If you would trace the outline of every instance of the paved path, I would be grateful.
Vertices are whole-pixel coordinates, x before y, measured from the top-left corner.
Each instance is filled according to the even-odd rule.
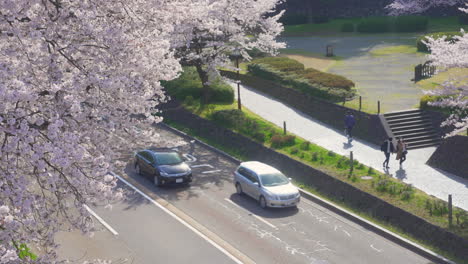
[[[379,99],[381,102],[381,108],[387,112],[407,109],[412,108],[419,103],[419,100],[423,94],[421,90],[411,80],[414,76],[414,71],[412,67],[425,61],[426,57],[419,54],[407,54],[399,53],[382,56],[372,56],[369,52],[373,50],[389,47],[403,45],[409,45],[413,46],[416,41],[416,36],[413,34],[386,35],[376,34],[378,35],[354,37],[356,36],[327,36],[289,37],[281,38],[281,40],[287,42],[288,48],[308,51],[313,53],[324,54],[326,44],[334,44],[334,54],[345,59],[329,69],[328,72],[344,76],[355,83],[364,102],[370,105],[376,105]]]
[[[342,131],[337,131],[322,123],[293,108],[248,87],[242,85],[241,92],[242,104],[250,110],[267,120],[281,127],[283,124],[283,120],[287,122],[288,131],[310,141],[327,149],[343,155],[349,155],[350,151],[353,151],[354,156],[359,162],[383,172],[382,164],[384,157],[378,146],[363,141],[355,140],[350,144],[347,144],[347,139],[343,136]],[[432,147],[422,149],[410,150],[403,168],[400,168],[393,154],[390,163],[390,169],[386,172],[399,179],[429,194],[444,200],[448,200],[448,194],[452,194],[454,205],[464,209],[468,211],[468,180],[462,178],[433,168],[425,164],[436,148]],[[233,88],[236,86],[232,84]]]

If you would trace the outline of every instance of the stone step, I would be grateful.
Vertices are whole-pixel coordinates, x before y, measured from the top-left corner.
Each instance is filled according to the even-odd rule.
[[[415,136],[410,136],[404,137],[404,140],[408,143],[414,142],[427,139],[432,139],[439,140],[440,138],[438,136],[434,135],[413,135]]]
[[[412,149],[430,146],[436,146],[440,144],[440,139],[423,139],[425,140],[421,140],[410,142],[408,142],[408,149]]]
[[[430,119],[428,116],[422,115],[416,115],[418,116],[404,117],[395,117],[392,119],[387,119],[387,123],[390,124],[394,124],[403,122],[414,121],[422,120],[426,121],[430,121]]]
[[[392,120],[404,118],[419,117],[428,117],[428,115],[424,113],[420,112],[416,113],[410,113],[398,115],[391,116],[387,117],[386,116],[384,117],[388,120]]]
[[[439,142],[435,143],[428,143],[414,144],[410,146],[408,146],[408,150],[416,149],[430,147],[435,147],[439,145],[441,143]]]
[[[415,110],[410,110],[395,112],[385,113],[384,116],[385,118],[389,117],[400,116],[411,114],[419,114],[423,113],[422,111],[418,109],[413,109]]]
[[[404,129],[394,130],[393,132],[394,136],[400,136],[408,134],[419,133],[427,133],[431,132],[436,133],[431,129],[423,128],[407,129],[406,129],[402,128]]]
[[[395,128],[411,126],[416,125],[426,125],[431,126],[432,124],[430,120],[416,120],[414,121],[409,121],[396,123],[390,124],[389,125],[391,129]]]
[[[418,132],[411,132],[403,131],[396,133],[394,133],[394,137],[397,138],[402,137],[403,139],[416,137],[419,136],[431,136],[435,137],[440,138],[439,134],[433,131],[423,130],[422,130]]]
[[[417,123],[409,125],[407,124],[403,125],[391,126],[390,127],[393,133],[394,132],[403,131],[408,130],[421,128],[424,129],[431,131],[433,130],[432,125],[431,123]]]

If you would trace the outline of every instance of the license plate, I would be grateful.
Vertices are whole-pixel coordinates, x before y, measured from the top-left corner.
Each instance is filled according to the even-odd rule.
[[[182,183],[183,181],[183,179],[181,178],[177,179],[176,178],[176,183]]]

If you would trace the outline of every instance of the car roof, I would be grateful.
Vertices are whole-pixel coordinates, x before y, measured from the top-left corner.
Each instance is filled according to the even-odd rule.
[[[172,149],[145,149],[141,151],[145,151],[149,152],[153,154],[170,153],[177,153],[178,155],[178,152]]]
[[[257,161],[250,161],[246,162],[243,162],[239,165],[254,172],[259,175],[269,173],[275,172],[279,172],[280,171],[271,166],[261,162]]]

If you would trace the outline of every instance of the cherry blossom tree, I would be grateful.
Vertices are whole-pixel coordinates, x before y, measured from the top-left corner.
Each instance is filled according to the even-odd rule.
[[[420,13],[434,7],[447,6],[453,6],[462,4],[467,2],[465,0],[394,0],[388,7],[393,14],[412,13]]]
[[[452,113],[447,120],[442,123],[442,126],[447,126],[455,128],[445,136],[452,136],[468,129],[468,76],[460,76],[458,77],[453,77],[441,85],[440,89],[424,92],[427,94],[441,98],[435,102],[431,102],[430,105],[451,109]],[[432,64],[436,66],[438,71],[445,71],[454,68],[468,68],[468,36],[462,28],[461,30],[461,36],[455,36],[453,41],[448,41],[446,37],[435,39],[427,36],[426,44],[429,48],[431,53],[428,55],[428,59],[432,61]],[[463,7],[458,8],[461,12],[468,13],[468,4],[466,0],[396,0],[388,7],[393,9],[395,13],[410,12],[422,12],[432,7],[444,5],[458,5]]]
[[[280,43],[274,40],[283,31],[283,25],[277,21],[284,12],[275,13],[275,8],[282,0],[193,0],[190,5],[186,6],[187,12],[192,12],[193,16],[175,29],[176,35],[172,46],[177,49],[177,56],[183,58],[184,64],[195,66],[203,85],[203,98],[205,103],[209,101],[209,81],[211,76],[217,76],[217,66],[228,66],[229,56],[236,48],[243,58],[250,59],[246,51],[255,48],[274,55],[278,48],[284,47],[284,43]]]
[[[160,81],[174,79],[181,70],[180,60],[191,61],[204,65],[202,73],[226,61],[233,44],[244,50],[256,47],[266,51],[273,51],[282,46],[273,40],[282,29],[275,16],[268,17],[278,0],[230,0],[104,0],[0,0],[0,263],[56,263],[54,235],[57,231],[77,228],[87,233],[93,229],[86,206],[101,203],[109,204],[123,197],[123,191],[117,188],[116,179],[107,173],[113,169],[118,152],[137,132],[129,127],[149,125],[161,120],[149,113],[155,113],[158,104],[166,100]],[[35,261],[28,257],[19,260],[18,254],[24,244],[30,246],[40,246],[41,252]]]
[[[122,191],[116,188],[116,179],[107,174],[112,167],[114,149],[119,145],[114,136],[114,132],[139,123],[149,124],[160,120],[149,114],[158,103],[166,100],[158,81],[173,79],[181,68],[171,49],[172,44],[169,40],[176,25],[185,19],[187,15],[180,11],[181,1],[163,0],[134,0],[130,1],[112,0],[101,1],[81,0],[0,0],[0,263],[53,263],[55,258],[54,234],[61,229],[76,228],[88,233],[92,227],[85,205],[100,202],[109,203],[122,197]],[[41,253],[36,262],[28,258],[18,259],[18,253],[23,243],[29,246],[41,246]],[[145,120],[131,119],[137,114],[147,115]]]

